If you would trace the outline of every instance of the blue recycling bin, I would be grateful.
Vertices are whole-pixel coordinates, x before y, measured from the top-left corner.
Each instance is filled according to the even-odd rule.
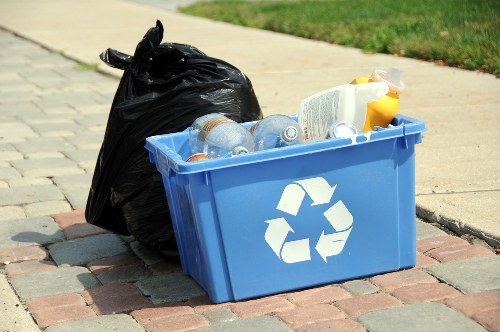
[[[427,129],[422,121],[398,114],[390,126],[357,136],[356,140],[338,138],[224,158],[190,163],[185,161],[190,155],[188,132],[184,132],[148,137],[146,144],[151,162],[155,163],[162,177],[180,254],[183,271],[195,279],[214,303],[246,299],[346,280],[412,267],[416,264],[415,145],[421,142],[421,133]],[[244,123],[249,127],[254,123]]]

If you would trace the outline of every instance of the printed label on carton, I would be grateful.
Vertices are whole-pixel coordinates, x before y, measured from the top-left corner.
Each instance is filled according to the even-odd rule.
[[[298,117],[298,121],[303,131],[305,141],[308,142],[322,140],[327,137],[329,128],[333,123],[337,121],[339,116],[340,90],[333,88],[334,89],[327,90],[302,100]]]

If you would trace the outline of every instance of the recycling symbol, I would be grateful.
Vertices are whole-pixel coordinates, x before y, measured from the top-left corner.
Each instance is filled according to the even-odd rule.
[[[306,179],[295,181],[285,187],[278,203],[276,209],[292,216],[297,216],[299,210],[301,206],[306,194],[312,199],[312,206],[329,204],[323,215],[334,230],[323,230],[314,248],[326,263],[327,257],[337,255],[341,253],[352,229],[353,225],[353,216],[341,200],[330,206],[330,202],[337,185],[331,186],[324,178],[320,177]],[[264,235],[265,240],[281,261],[288,263],[294,263],[311,260],[310,238],[305,238],[286,242],[288,233],[294,231],[285,218],[282,217],[264,221],[269,224]]]

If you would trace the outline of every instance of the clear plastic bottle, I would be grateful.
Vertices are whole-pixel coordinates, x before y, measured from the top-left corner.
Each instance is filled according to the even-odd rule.
[[[219,122],[211,126],[216,120],[211,120],[214,122],[209,122],[204,126],[203,133],[199,140],[199,144],[203,145],[203,149],[201,152],[205,153],[210,159],[227,157],[231,157],[240,154],[252,152],[254,151],[254,145],[253,138],[249,130],[240,124],[233,121]]]
[[[204,136],[206,131],[204,131],[204,127],[210,122],[211,126],[215,125],[222,122],[232,121],[223,115],[219,113],[211,113],[197,118],[192,124],[189,129],[189,141],[192,154],[202,153],[204,145],[203,142]]]
[[[254,137],[255,149],[257,151],[287,146],[304,143],[302,131],[298,123],[288,116],[279,114],[275,114],[266,117],[252,126],[250,130]]]

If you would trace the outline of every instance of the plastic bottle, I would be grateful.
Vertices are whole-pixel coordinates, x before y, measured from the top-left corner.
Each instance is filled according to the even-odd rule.
[[[189,141],[192,154],[202,153],[204,144],[203,143],[203,136],[206,131],[203,130],[206,125],[210,122],[212,127],[221,122],[233,121],[223,115],[219,113],[211,113],[197,118],[192,124],[189,129]]]
[[[305,141],[317,141],[327,138],[330,127],[336,122],[341,121],[345,121],[353,125],[358,132],[363,128],[366,119],[367,107],[368,103],[378,100],[388,93],[389,88],[386,82],[373,82],[365,84],[344,84],[318,93],[305,99],[301,102],[299,114],[299,124],[302,128]]]
[[[251,127],[250,132],[253,134],[256,151],[287,146],[304,143],[302,131],[298,123],[288,116],[279,114],[275,114],[266,117],[255,124]]]
[[[235,156],[236,155],[254,151],[254,144],[252,135],[249,130],[240,124],[233,121],[219,121],[219,118],[206,123],[198,139],[199,139],[198,146],[203,146],[202,151],[198,151],[206,154],[210,159]]]
[[[373,73],[371,77],[358,77],[350,83],[355,84],[374,82],[384,82],[388,84],[389,88],[388,93],[379,100],[372,102],[367,105],[367,113],[366,120],[363,126],[362,130],[366,132],[374,130],[376,126],[383,127],[387,127],[398,113],[399,105],[399,96],[406,86],[402,80],[403,72],[400,70],[394,68],[390,68],[386,71],[377,68]]]

